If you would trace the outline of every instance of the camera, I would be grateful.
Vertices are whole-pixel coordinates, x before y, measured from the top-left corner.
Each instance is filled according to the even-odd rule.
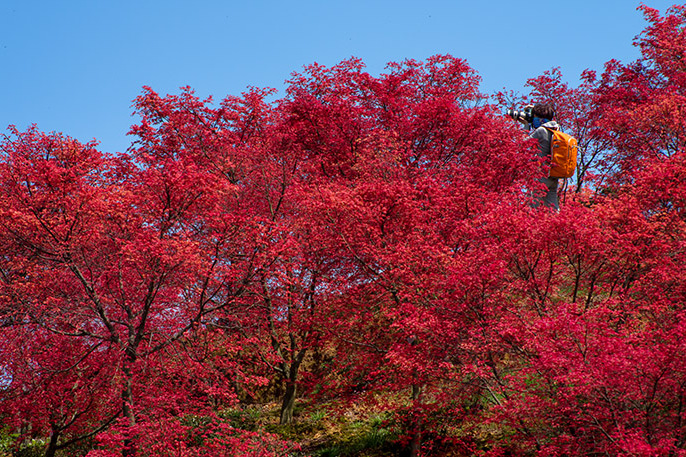
[[[507,115],[516,120],[520,119],[525,121],[530,124],[533,120],[532,108],[528,107],[521,111],[510,109],[507,111]]]

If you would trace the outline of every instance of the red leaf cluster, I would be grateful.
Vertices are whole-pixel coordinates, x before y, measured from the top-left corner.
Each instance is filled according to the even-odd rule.
[[[130,130],[135,140],[128,152],[114,156],[60,134],[11,129],[0,147],[0,418],[22,440],[44,438],[47,456],[87,445],[91,456],[286,455],[298,446],[261,431],[236,429],[221,415],[230,407],[278,393],[281,423],[293,422],[295,400],[304,395],[338,405],[369,401],[387,412],[413,456],[451,449],[474,455],[686,455],[686,367],[683,358],[686,330],[686,218],[686,75],[685,6],[673,6],[664,17],[649,7],[640,7],[650,25],[636,40],[643,57],[629,65],[610,61],[601,77],[586,71],[578,88],[568,88],[557,68],[531,80],[527,97],[498,93],[499,106],[488,104],[478,90],[479,77],[464,61],[446,55],[391,65],[377,78],[365,72],[362,62],[353,58],[329,69],[315,64],[292,76],[284,98],[271,102],[272,91],[255,89],[219,102],[198,99],[190,88],[162,97],[147,87],[134,103],[140,122]],[[502,112],[503,105],[528,101],[554,101],[560,123],[580,140],[579,170],[559,213],[532,205],[545,166],[536,160],[536,148]]]

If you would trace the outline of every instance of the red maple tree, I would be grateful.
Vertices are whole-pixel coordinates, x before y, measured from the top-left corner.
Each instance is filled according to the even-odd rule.
[[[686,451],[684,337],[685,168],[684,113],[686,7],[674,6],[662,17],[655,9],[640,7],[650,25],[636,40],[642,55],[635,63],[609,62],[601,76],[585,71],[578,87],[570,88],[557,68],[529,80],[526,98],[500,93],[492,106],[478,90],[479,76],[462,60],[445,55],[390,64],[385,73],[372,77],[357,58],[330,67],[312,65],[292,76],[283,99],[269,101],[274,91],[252,89],[238,97],[201,100],[187,87],[177,95],[161,96],[148,87],[134,102],[140,120],[131,130],[134,140],[128,152],[111,156],[62,134],[11,130],[1,143],[0,163],[0,416],[22,439],[45,438],[45,456],[67,451],[103,457],[122,455],[287,455],[295,446],[265,432],[234,428],[222,413],[243,401],[259,401],[275,393],[280,404],[279,421],[286,426],[296,420],[294,404],[301,395],[341,404],[370,401],[396,426],[401,443],[412,456],[451,451],[469,455],[684,455]],[[575,190],[558,212],[531,205],[546,167],[536,159],[536,147],[502,111],[503,104],[548,100],[556,104],[559,121],[580,140],[580,157]]]

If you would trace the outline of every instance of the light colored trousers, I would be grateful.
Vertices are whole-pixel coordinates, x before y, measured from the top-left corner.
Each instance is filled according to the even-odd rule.
[[[546,177],[538,180],[547,186],[548,190],[543,194],[540,190],[536,190],[536,198],[534,199],[533,206],[536,207],[542,205],[549,208],[555,208],[555,211],[560,211],[560,203],[557,197],[557,192],[558,178],[550,178]]]
[[[539,201],[534,205],[538,207],[541,203],[547,207],[553,208],[557,211],[559,211],[558,188],[558,184],[559,178],[554,178],[544,177],[538,181],[546,185],[548,190],[545,194],[540,197]]]

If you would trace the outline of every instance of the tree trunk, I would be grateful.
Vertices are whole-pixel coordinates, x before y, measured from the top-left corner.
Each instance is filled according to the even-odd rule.
[[[414,417],[414,428],[413,433],[412,440],[410,444],[410,457],[419,457],[421,453],[422,427],[423,427],[422,420],[422,416]],[[416,407],[417,403],[421,401],[422,386],[416,385],[412,385],[412,399],[415,406],[415,410],[417,409]]]
[[[281,410],[280,424],[291,424],[293,421],[293,413],[297,392],[297,382],[299,370],[305,355],[307,349],[302,349],[292,358],[288,372],[288,376],[286,380],[286,390],[283,399]]]
[[[56,453],[57,449],[57,444],[60,434],[59,430],[54,426],[52,426],[52,431],[49,443],[45,453],[45,457],[54,457]]]
[[[135,424],[135,415],[133,411],[133,397],[131,375],[131,371],[125,362],[123,370],[125,376],[124,385],[122,388],[122,414],[128,419],[129,425],[132,429]],[[124,439],[124,448],[122,453],[123,457],[134,457],[136,452],[130,432]]]
[[[286,389],[283,399],[281,410],[280,424],[284,425],[287,424],[291,424],[293,421],[293,413],[297,392],[297,388],[295,380],[288,379]]]

